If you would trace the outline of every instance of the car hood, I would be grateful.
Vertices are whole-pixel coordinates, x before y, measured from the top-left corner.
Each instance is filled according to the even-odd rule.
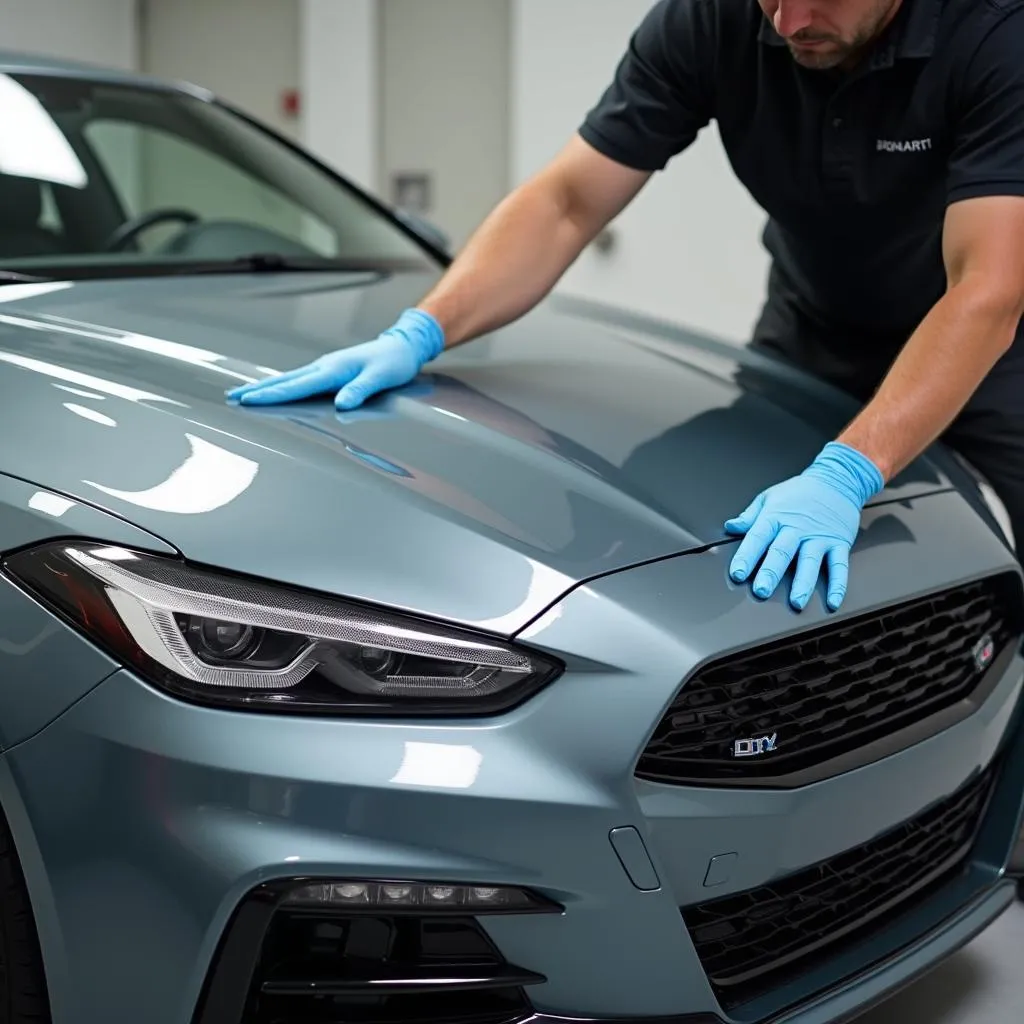
[[[417,382],[348,414],[337,414],[329,398],[261,411],[227,404],[223,392],[240,382],[306,362],[322,352],[376,335],[431,285],[431,275],[202,276],[198,277],[6,286],[0,290],[0,392],[5,427],[0,471],[105,509],[168,541],[194,562],[512,634],[581,581],[643,562],[706,547],[724,539],[722,522],[740,511],[760,489],[803,468],[851,412],[839,397],[752,361],[738,349],[649,325],[618,322],[550,303],[511,327],[442,355]],[[921,459],[878,500],[892,500],[950,486],[940,468]]]

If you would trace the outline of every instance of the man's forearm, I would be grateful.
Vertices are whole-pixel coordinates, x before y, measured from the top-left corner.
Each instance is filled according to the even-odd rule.
[[[452,264],[438,286],[418,305],[442,325],[449,348],[512,322],[530,311],[554,286],[590,240],[588,229],[574,218],[557,191],[540,182],[531,182],[514,192],[491,213]]]
[[[650,172],[631,169],[604,156],[577,135],[547,167],[510,194],[487,218],[449,268],[443,279],[418,306],[441,324],[446,347],[452,347],[502,327],[526,314],[552,290],[564,273],[602,229],[622,211],[650,178]]]
[[[1014,304],[992,296],[972,281],[954,287],[937,303],[901,352],[875,396],[837,439],[871,458],[887,481],[906,467],[947,429],[1012,342],[1020,317],[1020,309]]]

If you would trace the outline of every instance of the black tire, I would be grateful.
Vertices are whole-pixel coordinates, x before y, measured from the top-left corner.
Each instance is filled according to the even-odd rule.
[[[44,970],[32,908],[14,843],[5,819],[0,813],[0,1024],[50,1024],[51,1020]]]

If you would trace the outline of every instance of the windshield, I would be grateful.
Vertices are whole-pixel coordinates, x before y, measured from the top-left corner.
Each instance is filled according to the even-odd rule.
[[[81,277],[228,269],[238,260],[250,269],[420,269],[432,263],[425,249],[364,198],[266,132],[219,105],[185,93],[57,76],[0,72],[0,269],[44,276]]]

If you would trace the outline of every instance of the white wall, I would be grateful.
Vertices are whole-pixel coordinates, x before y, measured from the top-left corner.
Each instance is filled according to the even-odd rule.
[[[137,68],[138,55],[137,44],[136,0],[0,0],[0,25],[2,29],[2,46],[4,50],[34,53],[74,59],[132,70]]]
[[[377,112],[379,108],[377,16],[375,0],[302,0],[300,32],[300,65],[302,69],[303,142],[324,162],[340,170],[362,187],[375,191],[377,182],[378,150]]]
[[[732,175],[713,124],[665,173],[657,176],[614,226],[617,248],[607,256],[588,250],[559,286],[564,292],[610,302],[675,320],[729,339],[746,340],[764,295],[768,261],[759,240],[765,217]],[[654,0],[513,0],[513,46],[512,171],[516,183],[535,171],[565,143],[606,87],[634,29]]]
[[[299,42],[300,0],[139,0],[143,12],[140,51],[141,69],[158,77],[196,82],[290,138],[300,135],[299,119],[281,109],[284,92],[299,87],[300,69]]]
[[[510,8],[508,0],[380,0],[380,111],[381,123],[379,189],[388,200],[399,205],[393,186],[394,174],[428,174],[432,186],[428,208],[418,211],[442,228],[457,250],[509,188]]]

